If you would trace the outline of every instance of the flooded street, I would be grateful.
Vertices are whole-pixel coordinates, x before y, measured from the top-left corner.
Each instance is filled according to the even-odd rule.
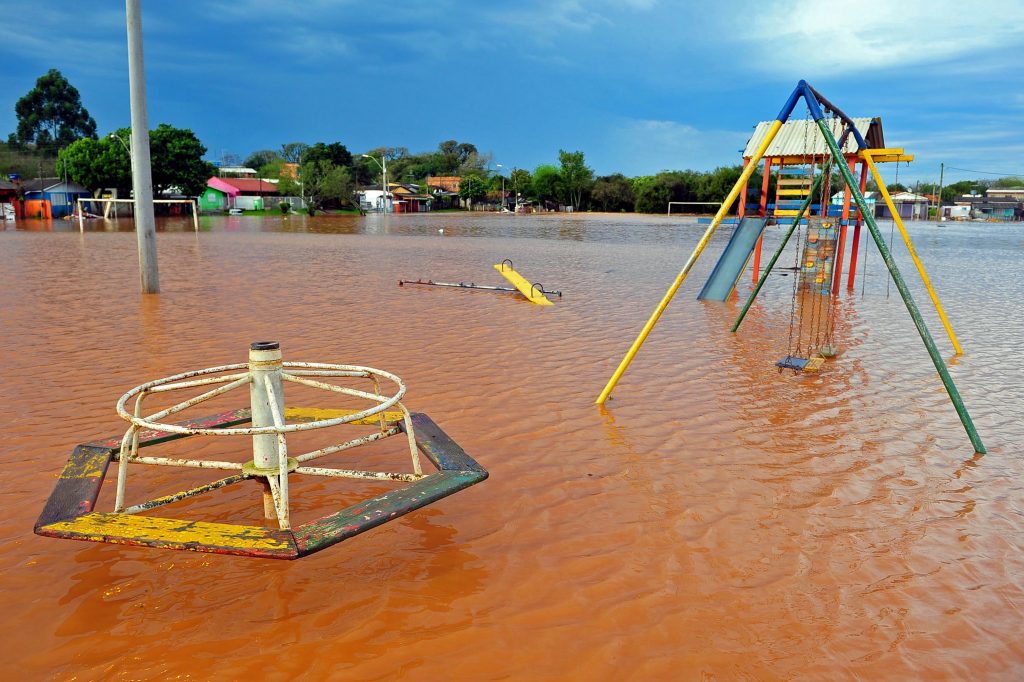
[[[871,245],[864,280],[838,298],[835,340],[841,353],[818,375],[781,374],[773,364],[787,353],[793,278],[774,273],[737,335],[728,330],[744,300],[710,303],[695,300],[732,228],[721,228],[603,410],[592,403],[703,233],[703,226],[660,216],[428,214],[329,218],[203,217],[198,235],[187,220],[165,220],[157,237],[162,294],[142,298],[132,224],[24,223],[25,230],[0,232],[0,449],[3,465],[0,573],[6,605],[0,628],[0,668],[8,679],[517,679],[1019,679],[1024,665],[1024,458],[1024,374],[1020,344],[1024,226],[908,223],[908,227],[966,353],[949,367],[989,453],[976,456],[904,306]],[[250,341],[279,339],[286,360],[358,364],[389,370],[407,381],[406,407],[426,413],[491,473],[489,480],[312,556],[289,562],[57,540],[35,536],[31,529],[75,444],[124,433],[114,402],[136,384],[188,370],[245,361]],[[531,281],[564,292],[552,307],[535,306],[510,294],[396,285],[398,278],[504,284],[492,266],[506,257]],[[220,502],[192,507],[203,519],[258,524],[262,513],[256,484]],[[352,503],[352,483],[296,486],[300,514],[317,517]],[[894,253],[944,357],[953,351],[897,233]],[[213,478],[190,474],[182,485],[165,471],[152,483],[161,495]],[[112,468],[99,508],[111,509]],[[217,447],[186,439],[176,451]],[[773,250],[782,230],[772,227],[765,246]]]

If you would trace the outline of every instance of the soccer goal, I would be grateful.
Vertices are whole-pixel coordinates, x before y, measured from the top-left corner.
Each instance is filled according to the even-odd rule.
[[[88,217],[108,219],[111,205],[121,203],[134,204],[134,199],[98,198],[83,198],[79,197],[76,202],[76,212],[79,222],[80,232],[84,232],[84,221],[87,216],[83,208],[83,203],[89,203],[104,204],[104,210],[102,216],[91,214]],[[191,212],[194,229],[197,233],[199,229],[197,208],[196,201],[189,199],[154,199],[153,204],[188,204],[191,208]]]
[[[668,206],[667,215],[672,216],[672,205],[685,206],[689,205],[712,206],[720,206],[722,202],[693,202],[673,201],[669,201]]]

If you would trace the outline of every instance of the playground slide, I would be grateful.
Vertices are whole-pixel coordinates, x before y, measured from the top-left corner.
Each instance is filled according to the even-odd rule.
[[[698,300],[725,301],[732,292],[750,257],[758,240],[764,229],[767,219],[760,217],[744,217],[736,227],[729,242],[711,274],[698,296]]]

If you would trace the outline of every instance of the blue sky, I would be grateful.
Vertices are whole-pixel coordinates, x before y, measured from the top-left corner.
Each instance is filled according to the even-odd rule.
[[[720,0],[700,3],[647,0],[530,0],[497,3],[468,0],[441,0],[389,3],[331,0],[142,1],[150,126],[163,122],[193,129],[216,159],[226,150],[244,158],[249,152],[290,142],[340,141],[355,153],[382,146],[404,146],[415,152],[432,150],[446,138],[472,143],[507,169],[556,162],[558,149],[581,150],[597,173],[651,174],[664,169],[707,169],[736,162],[755,123],[773,118],[798,79],[804,78],[852,116],[882,116],[888,145],[903,146],[919,160],[900,171],[900,180],[937,180],[939,166],[1024,175],[1024,4],[1018,0],[965,3],[938,0],[836,2]],[[9,21],[0,22],[0,136],[15,130],[14,104],[48,68],[58,68],[77,87],[101,134],[129,123],[124,4],[115,0],[4,2]],[[946,181],[982,176],[949,170]]]

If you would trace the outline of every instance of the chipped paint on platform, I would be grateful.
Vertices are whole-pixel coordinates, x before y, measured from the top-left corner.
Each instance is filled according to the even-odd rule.
[[[344,510],[298,527],[293,530],[294,539],[300,555],[313,553],[392,520],[472,485],[486,478],[486,473],[472,472],[439,472],[405,487],[353,505]]]
[[[39,534],[65,538],[132,545],[142,545],[196,551],[285,558],[293,558],[298,554],[289,533],[260,527],[109,513],[90,513],[72,520],[53,523],[38,529]]]
[[[341,418],[365,410],[345,409],[334,409],[299,407],[290,408],[286,407],[284,416],[286,420],[304,422]],[[399,411],[385,411],[383,415],[386,423],[393,423],[400,422],[403,418],[403,413]],[[372,416],[350,422],[350,424],[361,425],[375,425],[380,423],[380,415],[372,415]]]
[[[112,449],[105,447],[77,446],[73,452],[61,474],[61,479],[102,478],[105,474],[112,457]]]
[[[251,415],[249,407],[208,416],[175,423],[175,425],[191,428],[225,428],[251,422]],[[144,447],[186,437],[188,434],[169,433],[150,429],[141,429],[139,433],[139,447]],[[89,446],[114,448],[121,445],[121,437],[109,439],[87,443]]]
[[[293,559],[318,551],[401,516],[486,479],[489,474],[425,414],[414,412],[411,416],[417,446],[440,471],[401,488],[384,494],[291,530],[281,530],[257,527],[92,511],[109,464],[120,442],[120,438],[77,446],[68,462],[35,527],[37,534],[51,537],[268,558]],[[241,409],[181,423],[199,428],[226,427],[250,421],[249,409]],[[321,410],[313,408],[294,408],[288,416],[293,419],[325,419],[352,414],[354,410]],[[179,434],[144,432],[139,446],[185,437]],[[405,430],[402,412],[385,412],[385,418]],[[352,423],[379,424],[378,416]]]

